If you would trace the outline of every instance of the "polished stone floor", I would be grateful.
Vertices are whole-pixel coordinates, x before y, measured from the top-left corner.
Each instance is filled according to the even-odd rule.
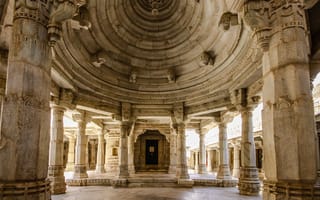
[[[98,186],[93,186],[91,187],[69,187],[66,194],[62,195],[56,195],[52,197],[52,200],[260,200],[263,198],[261,196],[255,197],[239,196],[237,188],[228,188],[206,187],[182,188],[117,188]]]

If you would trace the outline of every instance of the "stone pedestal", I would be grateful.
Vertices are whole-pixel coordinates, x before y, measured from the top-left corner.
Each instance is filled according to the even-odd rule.
[[[120,137],[120,143],[119,150],[120,148],[119,157],[119,167],[118,178],[120,179],[124,179],[128,178],[129,174],[128,169],[128,134],[130,131],[130,124],[126,122],[122,122],[121,124]]]
[[[230,173],[229,158],[228,153],[227,134],[226,124],[225,123],[220,121],[219,124],[219,142],[220,156],[220,160],[219,169],[217,175],[217,179],[220,179],[227,180],[232,178]]]
[[[263,116],[262,120],[264,145],[264,151],[265,175],[263,198],[265,200],[299,200],[320,199],[319,190],[314,188],[315,180],[317,176],[316,157],[316,146],[314,122],[314,112],[310,87],[309,64],[309,56],[310,48],[307,41],[308,35],[304,6],[302,1],[291,1],[284,4],[278,4],[275,6],[265,7],[257,1],[249,1],[245,7],[246,12],[244,16],[245,20],[254,27],[256,39],[264,51],[263,62]],[[259,14],[258,18],[255,14]]]
[[[104,136],[107,130],[106,128],[106,124],[103,124],[103,127],[101,131],[98,135],[98,147],[97,158],[96,173],[101,174],[101,173],[105,173],[105,167],[104,169],[105,160],[104,143]]]
[[[199,171],[198,169],[199,174],[205,174],[207,172],[206,169],[206,157],[205,140],[205,134],[201,129],[199,133],[200,138],[199,151],[200,149],[199,154]]]
[[[70,137],[69,139],[68,154],[68,159],[66,169],[68,171],[72,171],[74,170],[75,160],[75,139],[74,137]]]
[[[252,119],[252,115],[251,108],[243,108],[241,111],[242,123],[241,152],[241,158],[242,166],[240,170],[240,175],[238,187],[241,195],[258,195],[260,190],[259,172],[256,166],[256,152],[254,139],[253,134]]]
[[[180,146],[178,150],[180,151],[180,173],[178,178],[181,179],[189,179],[188,168],[187,164],[186,149],[186,142],[185,129],[185,125],[184,123],[180,123],[179,125],[178,123],[178,133],[180,141]]]
[[[50,73],[51,69],[50,52],[48,44],[48,32],[47,28],[49,13],[49,1],[41,1],[37,0],[28,6],[24,0],[15,5],[14,17],[12,31],[12,40],[10,48],[7,77],[6,94],[3,103],[0,142],[0,197],[9,200],[47,200],[51,199],[49,181],[47,181],[50,120],[50,109],[49,105],[50,97],[51,78]]]
[[[240,149],[238,144],[234,144],[234,159],[233,157],[234,161],[233,173],[233,177],[238,178],[239,178],[240,174]]]
[[[75,162],[73,179],[77,179],[88,178],[86,162],[86,155],[87,139],[88,141],[86,134],[86,126],[89,121],[89,117],[88,117],[86,112],[80,112],[82,113],[78,115],[74,115],[74,120],[78,122],[78,129],[76,147],[76,151]]]
[[[64,145],[63,139],[64,135],[63,123],[63,119],[65,108],[58,106],[52,106],[52,125],[50,137],[49,156],[49,161],[48,178],[51,182],[51,193],[54,194],[61,194],[65,193],[66,189],[66,187],[64,173],[63,159]]]

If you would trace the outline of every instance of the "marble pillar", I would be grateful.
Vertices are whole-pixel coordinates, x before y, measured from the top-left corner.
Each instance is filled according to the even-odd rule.
[[[240,194],[245,195],[258,195],[260,189],[259,172],[256,166],[256,151],[253,133],[252,118],[252,108],[244,108],[239,112],[241,112],[242,124],[241,147],[241,166],[238,187]]]
[[[124,179],[128,178],[129,174],[128,169],[128,135],[130,131],[130,124],[127,122],[122,122],[120,126],[121,126],[120,135],[120,142],[119,150],[120,148],[119,157],[119,167],[118,178],[120,179]]]
[[[213,151],[209,149],[207,151],[207,172],[212,172],[213,171],[212,168],[212,153]]]
[[[128,166],[129,174],[135,174],[134,156],[134,148],[135,138],[133,133],[131,133],[128,137]]]
[[[188,168],[187,163],[186,146],[186,140],[185,129],[185,125],[184,123],[180,123],[179,125],[178,123],[178,133],[180,141],[180,149],[179,147],[180,153],[180,173],[178,178],[181,179],[189,179]]]
[[[50,200],[50,184],[47,178],[48,169],[50,130],[50,109],[49,104],[50,98],[51,76],[51,65],[50,52],[48,44],[48,30],[47,30],[50,2],[37,0],[28,6],[24,0],[15,5],[14,16],[12,31],[12,40],[10,48],[7,75],[6,92],[3,103],[0,140],[0,197],[9,200]]]
[[[75,160],[75,139],[72,135],[70,138],[69,136],[69,142],[68,157],[67,165],[66,170],[68,171],[72,171],[74,170]]]
[[[98,133],[98,145],[97,160],[96,169],[96,173],[101,174],[101,173],[105,173],[105,167],[104,169],[105,160],[104,143],[104,137],[107,130],[107,126],[108,125],[104,124],[103,125],[101,132]]]
[[[90,169],[95,169],[96,165],[97,152],[96,148],[96,144],[97,144],[95,140],[91,140],[90,143],[90,153],[91,151],[90,158]]]
[[[244,16],[246,23],[251,25],[254,29],[254,33],[258,43],[264,51],[263,60],[263,116],[262,120],[264,144],[264,152],[265,174],[263,200],[299,200],[320,199],[319,189],[314,188],[315,180],[317,176],[316,155],[316,144],[314,122],[314,114],[312,98],[310,87],[309,62],[309,57],[310,47],[308,44],[308,33],[304,5],[304,1],[289,1],[284,4],[277,4],[277,6],[264,7],[259,1],[247,1],[245,7],[246,12]],[[259,14],[253,16],[252,13]]]
[[[105,137],[106,141],[105,154],[105,167],[106,173],[111,174],[118,174],[119,168],[119,152],[118,154],[119,148],[119,139],[120,141],[119,133],[113,132],[108,132]]]
[[[86,155],[88,139],[86,135],[86,126],[89,120],[89,119],[86,112],[83,112],[75,118],[78,123],[78,129],[76,145],[76,150],[75,163],[74,170],[73,179],[77,179],[88,178],[86,162]]]
[[[173,130],[171,130],[170,141],[170,162],[169,169],[168,173],[171,174],[175,174],[177,169],[177,135],[175,131]]]
[[[195,160],[194,159],[195,163],[194,165],[196,166],[194,166],[196,174],[197,173],[199,173],[199,152],[197,151],[194,152]]]
[[[239,178],[240,174],[240,148],[238,144],[234,144],[234,150],[233,159],[234,163],[233,172],[232,176],[236,178]]]
[[[50,180],[51,192],[53,194],[62,194],[66,192],[66,187],[64,173],[64,165],[63,161],[64,147],[64,143],[63,139],[64,135],[64,130],[63,119],[64,113],[66,109],[63,107],[54,105],[53,107],[52,105],[52,124],[50,137],[49,154],[49,158],[48,179]]]
[[[207,172],[206,169],[206,156],[205,139],[205,133],[201,130],[200,129],[199,136],[200,136],[199,139],[200,139],[199,144],[199,168],[198,173],[201,174],[205,174]]]
[[[86,157],[85,155],[86,162],[85,160],[87,170],[91,169],[90,168],[90,157],[89,153],[90,139],[89,140],[87,136],[87,141],[85,149]]]
[[[217,175],[217,179],[229,179],[233,178],[231,176],[229,164],[228,148],[227,137],[227,128],[225,123],[223,122],[219,122],[218,127],[219,125],[219,144],[220,156],[219,169]]]

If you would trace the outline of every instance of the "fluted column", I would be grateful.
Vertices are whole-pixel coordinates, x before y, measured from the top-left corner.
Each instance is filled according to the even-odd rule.
[[[10,47],[7,75],[6,91],[3,103],[0,142],[0,197],[9,200],[50,200],[50,184],[47,179],[49,154],[50,110],[49,103],[50,99],[51,77],[51,61],[50,50],[48,44],[48,22],[50,1],[43,1],[37,0],[27,5],[26,1],[21,1],[15,4],[12,28],[12,39]],[[18,188],[22,188],[22,195],[18,192]]]
[[[206,157],[205,140],[205,134],[203,130],[199,130],[200,141],[198,142],[200,143],[199,146],[199,174],[205,174],[207,172],[206,169]]]
[[[65,193],[66,189],[65,179],[64,174],[63,157],[64,149],[64,144],[63,139],[64,135],[63,116],[64,116],[65,108],[60,106],[52,106],[52,124],[50,136],[49,155],[49,160],[48,177],[51,183],[50,182],[51,188],[51,193],[54,194],[60,194]]]
[[[98,138],[98,145],[97,160],[96,169],[96,173],[101,174],[101,173],[105,173],[105,167],[104,169],[105,160],[104,143],[104,137],[107,130],[107,125],[105,124],[103,124],[103,128],[102,129],[100,133],[99,131]]]
[[[76,145],[76,150],[75,163],[73,179],[78,179],[87,178],[88,176],[87,172],[86,159],[86,154],[88,139],[86,135],[86,126],[89,121],[89,119],[86,112],[82,112],[81,114],[74,117],[77,122],[78,122],[78,129]]]
[[[227,128],[225,123],[224,122],[220,122],[218,123],[219,129],[219,141],[220,159],[219,170],[217,174],[217,179],[230,179],[232,178],[230,173],[229,160],[228,150],[227,137]]]
[[[233,158],[234,162],[233,173],[233,177],[238,178],[239,178],[240,174],[240,148],[238,144],[236,143],[232,146],[234,146],[234,156]]]
[[[120,145],[119,150],[120,148],[119,157],[119,170],[118,177],[121,178],[126,178],[129,176],[128,167],[128,136],[130,129],[130,124],[127,122],[122,122],[120,126],[121,126],[120,135]]]
[[[311,1],[288,1],[284,3],[275,2],[246,1],[244,17],[245,22],[251,26],[254,31],[254,35],[264,53],[262,61],[263,70],[263,118],[262,122],[263,130],[264,148],[265,174],[263,200],[278,200],[283,199],[290,200],[297,199],[301,200],[318,199],[320,198],[319,188],[313,188],[315,183],[317,167],[316,166],[316,146],[314,122],[314,113],[312,97],[310,87],[309,54],[310,50],[309,41],[307,40],[309,31],[306,18],[305,4]]]
[[[180,171],[179,178],[182,179],[189,179],[188,168],[187,164],[186,147],[186,142],[185,129],[185,125],[184,123],[180,123],[179,125],[178,123],[178,133],[180,141],[180,149],[179,147],[180,153]]]
[[[72,135],[70,138],[69,136],[69,141],[68,154],[68,158],[66,170],[71,171],[75,170],[74,169],[75,161],[75,141],[76,141],[74,137]]]

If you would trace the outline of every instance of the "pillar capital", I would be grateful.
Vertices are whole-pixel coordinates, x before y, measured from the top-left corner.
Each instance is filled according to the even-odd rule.
[[[80,113],[74,114],[72,116],[73,120],[79,123],[89,123],[91,120],[91,116],[85,111],[77,111]]]

